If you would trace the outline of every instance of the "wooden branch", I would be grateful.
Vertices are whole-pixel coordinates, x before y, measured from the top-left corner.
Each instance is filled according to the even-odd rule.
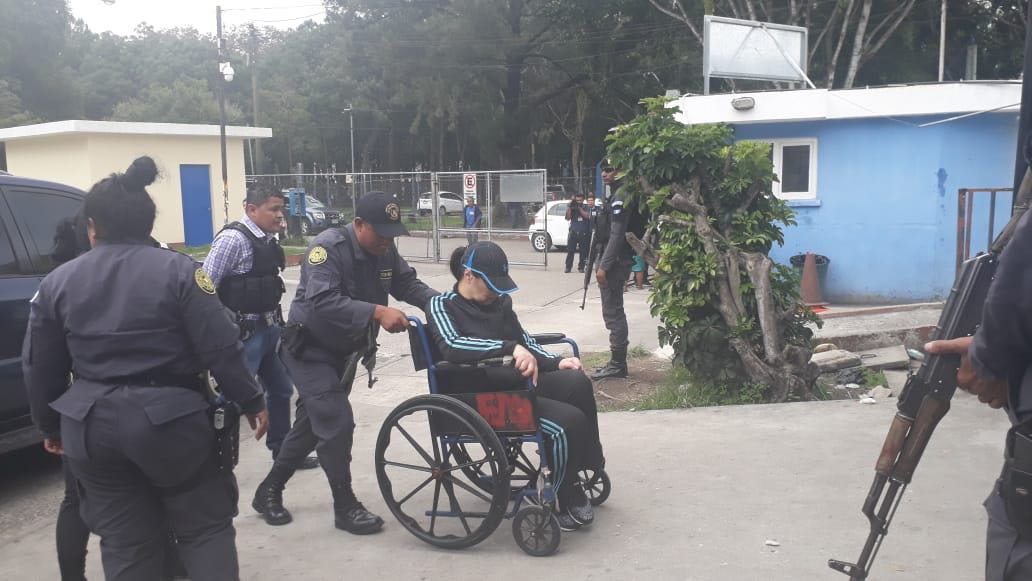
[[[842,24],[833,55],[827,66],[828,70],[828,74],[827,89],[834,89],[834,82],[836,74],[837,64],[847,35],[849,23],[853,10],[855,4],[855,0],[848,0],[847,6],[842,16]]]
[[[739,214],[745,212],[753,203],[762,191],[760,182],[754,182],[748,189],[746,193],[746,199],[735,209],[734,213]]]
[[[773,262],[763,253],[745,253],[743,255],[749,277],[753,285],[757,306],[759,323],[761,328],[766,361],[772,365],[781,365],[781,351],[780,347],[781,339],[780,326],[776,319],[776,310],[773,301],[770,277]]]
[[[821,31],[813,43],[809,51],[808,62],[812,62],[815,55],[824,38],[832,26],[837,16],[840,9],[840,4],[836,3],[833,8],[832,12]]]
[[[670,17],[681,22],[686,25],[692,34],[701,45],[704,40],[698,30],[685,13],[678,0],[676,4],[681,10],[681,14],[676,13],[660,5],[657,0],[649,0],[649,3],[656,9]]]
[[[626,240],[639,256],[654,269],[658,270],[658,263],[659,257],[655,248],[645,241],[640,239],[633,232],[627,232],[625,235]]]
[[[877,33],[877,29],[871,34],[870,41],[874,43],[865,48],[865,53],[860,62],[860,67],[864,64],[878,52],[895,32],[914,7],[915,0],[909,0],[899,7],[900,8],[896,18],[876,42],[874,39]],[[883,22],[889,21],[887,17]]]
[[[741,292],[741,274],[739,264],[741,260],[740,254],[734,248],[728,248],[726,254],[725,267],[727,274],[727,282],[731,296],[737,309],[743,313],[747,312]]]

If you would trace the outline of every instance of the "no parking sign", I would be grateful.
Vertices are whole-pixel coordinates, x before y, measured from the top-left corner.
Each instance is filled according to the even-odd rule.
[[[477,190],[477,182],[475,173],[465,173],[463,176],[463,192],[464,196],[476,196]]]

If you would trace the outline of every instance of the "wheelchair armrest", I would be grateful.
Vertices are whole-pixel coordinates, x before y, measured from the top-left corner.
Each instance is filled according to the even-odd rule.
[[[542,345],[560,343],[567,337],[564,333],[558,332],[553,332],[551,333],[545,333],[529,334],[537,343]]]
[[[455,363],[447,361],[440,361],[435,364],[436,369],[440,371],[483,368],[512,366],[514,361],[513,356],[505,356],[488,358],[469,363]]]

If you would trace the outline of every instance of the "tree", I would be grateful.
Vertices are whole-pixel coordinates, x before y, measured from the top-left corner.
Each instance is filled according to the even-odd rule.
[[[664,99],[646,99],[647,113],[616,129],[608,140],[610,160],[623,172],[623,191],[652,210],[654,217],[643,240],[627,235],[637,252],[657,270],[650,305],[661,321],[660,340],[674,347],[676,356],[696,378],[735,390],[748,383],[764,385],[769,401],[812,398],[811,388],[819,372],[810,362],[812,332],[805,325],[818,319],[798,302],[798,279],[789,268],[774,263],[767,254],[772,246],[783,242],[781,225],[794,225],[793,212],[770,192],[775,177],[769,155],[770,145],[756,142],[733,142],[733,130],[724,124],[687,126],[674,119],[674,109],[667,107]],[[658,247],[652,244],[652,234],[658,231]]]
[[[204,81],[185,78],[174,81],[171,85],[153,85],[142,92],[140,96],[119,103],[114,109],[112,120],[125,121],[166,122],[207,124],[218,123],[220,119],[218,103],[214,93]],[[239,108],[231,103],[226,103],[226,122],[235,122],[245,118]]]
[[[648,0],[655,9],[685,25],[700,46],[703,42],[702,29],[702,15],[710,14],[800,26],[811,29],[808,63],[816,65],[817,72],[823,70],[824,84],[829,88],[834,88],[843,48],[850,46],[843,88],[852,88],[861,67],[873,58],[896,32],[914,9],[917,0],[878,0],[875,12],[876,0],[842,0],[831,2],[824,0],[713,0],[689,3],[684,0]],[[827,49],[824,55],[818,51],[823,45]],[[811,78],[821,79],[818,73],[812,73]]]

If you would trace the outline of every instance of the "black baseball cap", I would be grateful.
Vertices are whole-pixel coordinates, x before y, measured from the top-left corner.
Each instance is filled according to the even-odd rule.
[[[510,294],[519,290],[514,281],[509,275],[509,267],[506,255],[502,248],[493,242],[481,241],[472,244],[466,249],[462,257],[463,266],[481,277],[489,287],[497,294],[504,295]]]
[[[381,191],[374,191],[366,194],[359,199],[356,206],[356,217],[360,218],[365,222],[371,224],[378,235],[387,238],[391,238],[410,234],[402,223],[400,206],[394,196]]]

